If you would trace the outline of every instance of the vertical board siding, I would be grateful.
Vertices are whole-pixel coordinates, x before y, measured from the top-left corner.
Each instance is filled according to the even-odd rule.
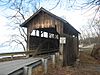
[[[69,65],[73,65],[75,62],[78,54],[77,49],[77,37],[72,37],[71,35],[65,34],[64,33],[64,37],[66,37],[66,44],[64,44],[63,55],[63,66]]]
[[[54,49],[58,49],[60,44],[59,43],[59,39],[53,39],[55,38],[51,39],[50,37],[47,38],[41,37],[41,31],[44,31],[44,33],[46,28],[49,29],[45,32],[48,32],[48,36],[50,36],[50,30],[54,35],[57,34],[54,32],[58,32],[59,36],[58,34],[59,37],[57,38],[60,38],[62,36],[66,37],[66,44],[64,44],[63,53],[63,65],[72,65],[75,61],[77,57],[78,53],[78,32],[77,32],[67,23],[62,22],[62,20],[61,20],[56,17],[56,18],[45,12],[42,11],[37,14],[39,15],[35,15],[28,24],[27,31],[27,49],[33,50],[38,48],[36,47],[39,47],[39,45],[41,46],[40,49],[44,49],[48,51],[50,50],[50,48]],[[38,37],[36,36],[33,37],[29,35],[31,34],[33,30],[36,30],[35,29],[40,31],[38,32],[40,32]],[[46,41],[44,45],[43,42],[47,40],[47,43]],[[40,45],[41,43],[42,45],[42,46]],[[38,29],[43,29],[41,30]],[[55,37],[57,36],[55,36],[53,36]],[[42,50],[41,51],[42,53]]]
[[[32,27],[33,29],[44,28],[55,27],[52,25],[52,21],[51,16],[50,16],[47,14],[43,12],[40,13],[34,17],[34,20],[32,20]]]
[[[30,24],[32,25],[29,25],[30,32],[29,30],[30,34],[31,33],[33,29],[46,28],[55,28],[56,26],[56,30],[59,34],[63,34],[63,23],[57,19],[56,19],[53,17],[52,17],[49,15],[43,12],[40,13],[33,18],[33,20],[31,20]]]

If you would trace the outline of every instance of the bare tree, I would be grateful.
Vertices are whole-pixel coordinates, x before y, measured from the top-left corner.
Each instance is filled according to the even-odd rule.
[[[86,13],[87,12],[91,10],[94,11],[94,14],[91,15],[95,15],[93,17],[93,20],[91,22],[92,25],[93,21],[99,17],[99,21],[100,19],[100,0],[88,0],[84,3],[83,3],[81,7],[82,9],[86,9]]]
[[[15,12],[11,15],[10,13],[10,15],[6,15],[6,16],[9,20],[10,21],[10,25],[9,25],[12,29],[13,30],[18,30],[19,34],[12,34],[11,39],[13,36],[13,40],[9,39],[13,42],[17,42],[15,43],[22,45],[22,46],[25,51],[25,44],[24,46],[25,41],[26,43],[27,41],[26,37],[27,35],[24,29],[20,28],[19,29],[19,25],[23,22],[35,12],[39,9],[42,3],[46,3],[50,4],[46,6],[53,5],[50,7],[48,7],[48,10],[52,10],[59,6],[60,7],[65,9],[66,8],[70,8],[68,7],[72,8],[73,7],[79,3],[79,0],[64,0],[66,1],[60,0],[5,0],[7,1],[3,0],[0,0],[0,5],[2,8],[3,6],[5,10],[9,10],[11,13],[12,11]],[[100,0],[89,0],[85,3],[81,5],[85,5],[80,7],[84,8],[85,6],[85,8],[92,9],[94,6],[96,11],[96,16],[100,9]],[[22,41],[22,39],[18,39],[18,38],[22,38],[24,39],[24,44]]]
[[[83,40],[84,41],[89,43],[87,44],[96,43],[100,43],[100,23],[99,19],[97,20],[98,19],[94,20],[93,24],[91,26],[91,23],[92,19],[85,27],[81,27],[80,32],[81,30],[82,35],[81,33],[81,42]],[[85,38],[85,36],[86,36],[86,37]],[[87,39],[89,40],[86,40]]]
[[[23,22],[35,12],[40,8],[40,2],[41,4],[42,0],[8,0],[4,1],[5,0],[0,0],[0,6],[5,7],[4,9],[7,10],[5,9],[9,9],[9,11],[14,12],[11,16],[11,13],[10,15],[6,15],[7,19],[8,18],[10,22],[8,25],[10,26],[10,29],[15,31],[15,30],[19,31],[17,33],[13,33],[11,36],[11,37],[12,38],[5,42],[8,43],[8,45],[12,44],[13,43],[17,43],[15,45],[17,48],[20,44],[24,50],[25,52],[26,48],[26,44],[24,43],[27,43],[27,35],[25,29],[19,27],[19,25]],[[61,0],[57,1],[59,0],[53,0],[56,2],[55,5],[52,6],[50,10],[55,8],[59,5],[60,1]],[[45,0],[42,1],[46,1],[49,2],[51,1]]]
[[[83,42],[85,39],[86,41],[84,42],[87,42],[87,41],[91,43],[92,43],[93,39],[95,43],[100,41],[99,37],[100,39],[100,0],[86,0],[86,2],[80,4],[82,5],[78,6],[81,7],[82,10],[84,10],[85,8],[86,12],[84,14],[92,10],[92,12],[94,12],[92,15],[93,17],[89,22],[88,24],[81,28],[80,32],[83,33],[81,35],[81,39],[84,38]],[[91,39],[92,37],[92,41]],[[84,34],[85,34],[85,35],[84,36]],[[86,37],[85,38],[85,36],[86,36]],[[86,40],[87,39],[89,40]],[[88,43],[88,44],[89,44],[90,43]]]

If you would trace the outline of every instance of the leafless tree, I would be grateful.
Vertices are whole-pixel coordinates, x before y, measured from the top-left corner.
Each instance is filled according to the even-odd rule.
[[[9,45],[13,43],[17,43],[15,45],[17,48],[20,44],[24,50],[25,52],[26,48],[25,43],[27,43],[27,35],[25,29],[19,27],[20,24],[26,20],[26,19],[40,8],[40,3],[43,1],[51,2],[48,0],[9,0],[3,1],[5,0],[0,0],[0,6],[5,8],[3,9],[5,10],[9,9],[10,12],[15,12],[11,15],[7,15],[5,16],[9,19],[10,23],[7,25],[9,25],[11,30],[17,30],[19,34],[14,33],[11,35],[11,39],[8,40],[10,41],[6,41],[6,45],[8,42],[8,46]],[[50,8],[50,10],[52,10],[58,6],[60,2],[60,0],[53,0],[56,2],[53,6],[53,7]],[[5,44],[4,42],[3,45]]]
[[[0,0],[0,6],[4,8],[4,10],[10,9],[8,10],[12,12],[15,12],[11,15],[10,13],[10,16],[8,15],[5,16],[9,19],[10,22],[11,20],[10,25],[10,26],[13,30],[16,29],[19,31],[19,36],[18,34],[14,34],[10,37],[13,37],[13,40],[10,41],[15,42],[18,44],[22,45],[22,46],[25,51],[25,46],[21,39],[17,39],[20,37],[24,39],[24,42],[28,42],[27,41],[26,37],[27,35],[24,29],[20,28],[19,29],[19,25],[23,22],[35,12],[40,8],[41,4],[42,3],[44,2],[45,4],[45,2],[49,4],[49,5],[46,6],[52,5],[52,7],[48,7],[48,10],[52,10],[59,6],[59,7],[64,8],[64,9],[68,7],[68,8],[71,7],[71,8],[74,7],[78,2],[79,4],[79,0],[64,0],[66,1],[60,0],[5,0],[7,1],[3,0]],[[87,2],[82,4],[81,8],[82,6],[82,8],[86,8],[90,9],[95,8],[96,14],[94,15],[99,15],[96,13],[100,13],[99,10],[100,12],[100,0],[87,0]]]
[[[82,40],[85,41],[85,39],[87,43],[88,41],[88,44],[95,43],[100,43],[100,23],[99,19],[97,20],[98,19],[94,20],[93,24],[91,26],[91,22],[92,20],[86,25],[83,27],[81,27],[80,32],[81,30],[82,35],[81,33],[81,38],[80,38],[82,42]],[[92,41],[91,39],[92,37]],[[86,40],[87,38],[88,40]],[[86,36],[86,37],[85,38],[85,36]]]
[[[91,21],[91,25],[95,19],[99,18],[100,21],[100,0],[87,0],[85,4],[84,2],[81,7],[83,9],[87,9],[86,13],[87,12],[91,10],[94,11],[94,14],[91,14],[95,16],[93,16],[93,20]]]

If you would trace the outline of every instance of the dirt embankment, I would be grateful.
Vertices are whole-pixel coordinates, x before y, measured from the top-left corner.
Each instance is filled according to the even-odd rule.
[[[84,52],[80,52],[80,57],[79,55],[80,62],[76,65],[74,66],[76,67],[67,66],[69,67],[63,67],[59,65],[56,64],[56,67],[54,68],[50,66],[50,63],[49,66],[49,70],[47,75],[100,75],[100,61],[97,60],[92,57]]]

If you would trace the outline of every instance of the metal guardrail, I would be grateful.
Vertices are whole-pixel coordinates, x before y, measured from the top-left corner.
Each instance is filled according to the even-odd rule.
[[[22,67],[22,68],[11,73],[8,75],[34,75],[32,73],[32,69],[37,67],[42,64],[42,60],[39,60],[30,64],[28,64]]]
[[[49,59],[51,55],[52,60],[53,58],[53,64],[54,62],[54,58],[56,57],[52,57],[51,53],[52,54],[53,54],[59,50],[57,49],[53,50],[52,48],[49,52],[48,50],[46,51],[47,50],[42,50],[42,52],[38,52],[37,55],[40,54],[49,54],[50,56],[46,56],[46,57],[40,59],[40,58],[36,61],[35,62],[33,61],[30,62],[34,62],[30,64],[30,63],[25,64],[24,61],[22,61],[24,63],[18,62],[16,62],[16,61],[20,61],[21,60],[16,60],[10,61],[12,62],[13,62],[13,63],[12,63],[7,62],[5,65],[1,65],[3,64],[5,63],[3,62],[0,63],[1,67],[0,68],[0,73],[3,72],[4,74],[1,75],[32,75],[32,69],[40,65],[41,63],[44,68],[44,72],[46,75],[47,71],[48,58]],[[4,53],[0,53],[0,57],[5,56],[11,56],[12,60],[15,54],[16,55],[20,55],[21,53],[21,55],[25,54],[25,56],[30,55],[34,55],[35,51],[36,50],[33,51],[32,49],[31,51],[19,52]],[[19,63],[23,64],[19,66],[18,65]],[[24,59],[22,60],[27,60],[28,59]],[[5,73],[6,72],[8,71],[8,73]],[[34,59],[33,57],[32,61]],[[15,63],[15,64],[16,65],[12,64]],[[29,59],[28,62],[30,61]],[[13,61],[15,61],[14,63]],[[17,70],[16,68],[17,66]],[[10,71],[12,72],[9,72]]]
[[[32,69],[33,69],[39,66],[39,65],[43,66],[45,75],[47,73],[47,69],[48,65],[47,67],[48,61],[47,63],[48,59],[50,59],[49,55],[48,57],[40,58],[31,58],[19,60],[10,61],[8,62],[4,62],[0,63],[0,75],[34,75],[32,73]]]
[[[21,60],[13,60],[13,61],[8,61],[8,62],[0,62],[0,75],[33,75],[31,73],[29,73],[32,69],[30,69],[30,67],[33,68],[33,67],[35,68],[35,67],[37,67],[38,65],[42,64],[42,61],[41,58],[27,58],[27,59],[21,59]],[[27,68],[27,69],[26,69]],[[30,69],[30,70],[29,69]]]
[[[54,59],[55,57],[52,57],[52,55],[44,57],[38,59],[38,61],[35,62],[34,61],[32,61],[33,63],[30,64],[26,64],[26,65],[22,66],[23,65],[23,62],[22,65],[21,65],[22,67],[19,67],[17,66],[18,68],[11,72],[9,72],[10,71],[10,69],[13,70],[14,67],[16,67],[17,64],[21,63],[21,62],[18,62],[18,63],[16,61],[20,61],[20,60],[14,60],[15,61],[15,65],[13,64],[14,62],[12,61],[11,62],[13,62],[13,63],[10,63],[8,62],[8,64],[5,64],[5,65],[7,65],[7,66],[4,66],[2,64],[4,64],[4,62],[1,62],[0,65],[2,65],[2,67],[0,67],[0,73],[2,72],[4,72],[5,74],[2,74],[2,75],[32,75],[32,69],[42,64],[43,67],[44,67],[44,72],[46,74],[47,73],[47,64],[48,64],[48,59],[52,58],[53,59],[53,63],[54,63]],[[32,54],[34,51],[27,51],[27,52],[11,52],[11,53],[0,53],[0,56],[13,56],[13,55],[18,55],[18,54]],[[9,71],[8,71],[9,73],[7,74],[7,73],[5,73],[5,70],[7,72],[6,70],[9,70]],[[57,49],[53,50],[55,52],[57,51]],[[27,59],[22,59],[22,60],[27,60]],[[10,64],[13,68],[10,67]],[[33,58],[32,60],[35,59]],[[29,60],[28,62],[31,61]],[[50,51],[47,51],[50,52]],[[5,68],[3,69],[3,68]],[[54,54],[54,53],[53,53]],[[1,75],[1,74],[0,74]]]

